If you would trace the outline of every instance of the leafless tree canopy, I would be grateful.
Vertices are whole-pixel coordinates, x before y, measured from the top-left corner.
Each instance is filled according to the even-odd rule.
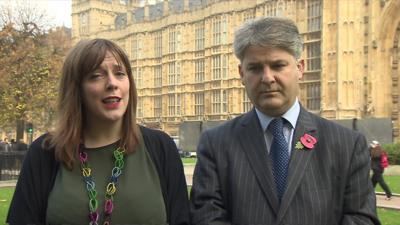
[[[41,30],[48,30],[50,27],[49,19],[46,11],[38,6],[38,2],[36,2],[29,0],[5,0],[0,6],[0,28],[11,24],[14,28],[22,31],[29,32]]]

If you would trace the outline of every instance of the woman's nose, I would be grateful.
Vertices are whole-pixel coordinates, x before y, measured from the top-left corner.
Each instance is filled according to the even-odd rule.
[[[109,90],[113,90],[117,88],[117,83],[116,85],[117,80],[114,74],[113,73],[109,73],[108,77],[107,75],[107,79],[106,88]]]

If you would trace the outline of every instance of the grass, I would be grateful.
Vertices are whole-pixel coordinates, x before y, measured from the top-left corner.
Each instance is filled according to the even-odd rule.
[[[389,187],[393,194],[394,193],[400,194],[400,176],[398,175],[394,176],[384,176],[384,179],[386,183]],[[383,189],[377,184],[375,191],[379,192],[383,192]]]
[[[382,225],[398,225],[400,220],[400,211],[392,210],[388,209],[378,208],[378,216],[380,219]]]
[[[0,188],[0,224],[5,224],[5,220],[8,212],[8,210],[11,200],[14,191],[14,187],[2,187],[4,188]]]
[[[184,165],[195,165],[195,164],[197,160],[197,158],[181,158],[182,161]]]

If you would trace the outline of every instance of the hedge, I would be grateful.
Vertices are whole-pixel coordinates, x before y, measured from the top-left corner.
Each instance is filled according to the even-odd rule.
[[[390,166],[391,165],[400,165],[400,142],[397,143],[387,144],[382,145],[383,149],[387,152],[389,161]]]

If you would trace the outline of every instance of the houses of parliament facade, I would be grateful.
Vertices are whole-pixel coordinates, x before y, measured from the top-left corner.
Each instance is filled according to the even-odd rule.
[[[400,108],[400,71],[399,67],[400,53],[400,0],[395,0],[163,0],[72,0],[72,37],[74,42],[84,39],[97,37],[111,39],[120,45],[126,52],[130,59],[139,96],[137,111],[138,122],[147,126],[162,129],[173,136],[178,136],[179,126],[183,121],[217,121],[230,119],[250,110],[252,106],[241,83],[237,66],[239,62],[234,55],[232,46],[235,29],[247,20],[269,16],[277,16],[288,17],[296,22],[303,37],[304,49],[302,57],[305,61],[305,72],[300,84],[299,98],[302,105],[309,110],[327,119],[380,118],[390,118],[393,122],[393,136],[398,139],[400,124],[399,112]]]

